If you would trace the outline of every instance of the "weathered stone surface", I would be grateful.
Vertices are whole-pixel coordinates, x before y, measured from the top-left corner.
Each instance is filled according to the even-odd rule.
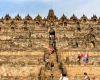
[[[13,20],[8,14],[5,16],[5,18],[0,19],[3,21],[1,22],[0,23],[0,43],[3,46],[0,46],[1,51],[4,50],[8,51],[9,50],[15,51],[13,50],[21,51],[28,50],[29,45],[31,50],[42,48],[46,46],[48,42],[49,34],[49,32],[51,28],[51,26],[56,33],[55,35],[57,42],[57,47],[62,49],[71,51],[72,50],[89,50],[96,51],[100,50],[100,41],[99,30],[100,24],[98,24],[100,20],[96,17],[93,15],[94,16],[90,18],[92,19],[88,19],[84,14],[79,20],[74,14],[69,20],[63,13],[63,16],[59,19],[57,18],[52,9],[50,9],[48,14],[47,18],[42,19],[42,18],[39,14],[34,20],[29,14],[24,18],[26,19],[22,19],[20,15],[19,17],[19,13]],[[12,44],[13,42],[13,46]],[[6,45],[7,43],[7,47]],[[34,46],[35,44],[35,48]]]
[[[100,61],[99,56],[100,56],[99,52],[100,48],[100,19],[97,18],[96,15],[92,15],[94,16],[89,19],[84,15],[79,19],[73,14],[69,20],[63,13],[63,15],[59,20],[54,13],[53,9],[50,9],[48,14],[47,18],[42,19],[42,17],[38,14],[33,20],[32,17],[28,14],[23,20],[19,14],[13,19],[7,14],[4,18],[0,19],[1,23],[0,21],[0,74],[3,80],[7,79],[10,80],[38,80],[38,76],[39,70],[41,67],[44,67],[44,64],[45,58],[50,58],[50,55],[49,57],[48,53],[44,55],[44,52],[45,48],[48,48],[48,46],[50,34],[54,34],[57,48],[59,54],[55,55],[57,59],[54,58],[54,60],[58,62],[62,62],[64,66],[61,67],[66,67],[67,73],[68,71],[68,76],[70,80],[79,80],[83,79],[83,78],[84,69],[90,75],[91,79],[91,80],[95,78],[95,80],[99,80],[100,79],[99,74],[100,76],[100,69],[99,71]],[[84,64],[78,65],[77,62],[77,55],[84,52],[88,52],[89,56],[90,56],[88,64]],[[58,68],[57,69],[57,64],[55,61],[55,80],[58,79],[59,76],[56,76],[56,74],[60,75],[60,72]],[[50,79],[50,71],[47,71],[47,79]],[[40,77],[44,80],[44,76],[42,77]],[[51,58],[53,58],[52,55]]]

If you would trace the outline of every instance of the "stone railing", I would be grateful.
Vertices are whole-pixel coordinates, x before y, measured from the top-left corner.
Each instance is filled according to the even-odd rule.
[[[45,63],[46,59],[49,59],[49,53],[46,49],[44,52],[44,61]]]
[[[58,63],[61,61],[61,56],[58,51],[57,53],[56,51],[56,59]]]
[[[64,67],[63,62],[60,62],[59,66],[59,70],[60,69],[62,74],[66,74],[67,76],[67,71],[65,65]]]
[[[38,75],[38,80],[46,80],[44,79],[45,77],[45,67],[41,67],[40,70],[39,74]]]

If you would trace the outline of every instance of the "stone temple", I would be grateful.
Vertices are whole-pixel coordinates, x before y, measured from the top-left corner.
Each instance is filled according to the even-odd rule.
[[[50,80],[50,75],[54,73],[54,79],[52,80],[59,80],[60,76],[61,73],[65,73],[67,74],[69,79],[72,80],[82,80],[84,77],[82,73],[87,72],[91,79],[92,80],[100,80],[100,30],[100,18],[99,18],[95,15],[93,15],[90,19],[86,16],[84,15],[79,19],[73,14],[69,19],[63,14],[60,19],[54,14],[54,10],[50,9],[46,18],[44,16],[43,20],[42,17],[38,14],[34,19],[28,14],[23,20],[19,14],[13,18],[8,14],[0,19],[0,80]],[[81,53],[85,53],[85,52],[89,54],[89,62],[86,64],[82,63],[80,66],[77,62],[77,55]],[[46,58],[49,58],[49,60],[54,62],[55,66],[53,71],[48,70],[45,68],[45,64]],[[55,39],[54,42],[54,46],[57,50],[58,51],[54,54],[49,54],[48,50],[46,49],[50,48],[53,49],[52,44],[52,43],[49,38],[53,35]]]

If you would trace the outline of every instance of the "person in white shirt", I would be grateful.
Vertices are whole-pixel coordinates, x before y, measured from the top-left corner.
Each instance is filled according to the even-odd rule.
[[[67,79],[66,74],[63,74],[60,78],[59,80],[68,80],[68,77]]]
[[[85,71],[84,76],[84,80],[90,80],[90,78]]]

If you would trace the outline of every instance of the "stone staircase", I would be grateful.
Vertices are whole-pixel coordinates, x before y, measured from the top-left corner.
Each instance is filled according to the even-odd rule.
[[[53,61],[54,65],[53,71],[45,69],[47,70],[45,72],[46,80],[50,80],[50,76],[51,76],[52,73],[54,77],[55,78],[51,79],[52,80],[59,80],[61,73],[60,68],[59,70],[58,64],[56,60],[56,53],[52,54],[50,54],[49,59],[50,63],[51,62]]]

